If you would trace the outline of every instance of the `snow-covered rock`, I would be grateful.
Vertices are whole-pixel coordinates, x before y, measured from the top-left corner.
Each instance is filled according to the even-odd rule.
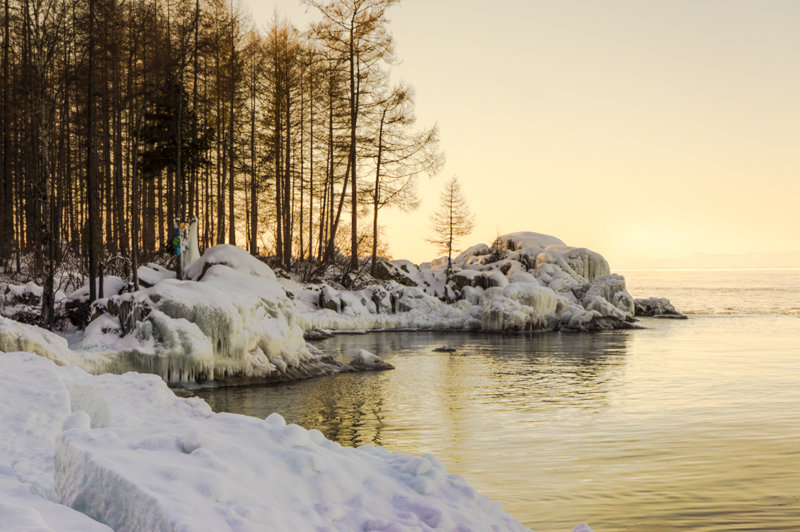
[[[635,311],[635,316],[675,319],[686,319],[687,316],[677,311],[667,298],[650,297],[652,298],[634,299]]]
[[[109,531],[114,530],[176,531],[180,530],[251,531],[274,530],[527,530],[492,501],[471,488],[460,476],[447,473],[441,462],[431,455],[413,456],[390,452],[378,447],[347,448],[326,439],[320,432],[286,424],[276,413],[263,420],[235,414],[215,414],[201,399],[178,399],[157,376],[136,374],[91,376],[76,368],[60,367],[32,353],[0,354],[0,372],[15,378],[0,388],[0,519],[1,530]]]
[[[278,277],[267,265],[238,247],[223,245],[210,248],[185,271],[185,281],[155,264],[139,268],[140,277],[148,286],[134,292],[125,291],[126,283],[110,277],[105,280],[110,293],[83,314],[95,316],[71,350],[58,340],[33,329],[0,334],[8,348],[34,351],[62,363],[79,362],[86,370],[120,372],[132,370],[158,374],[169,383],[201,383],[208,381],[231,384],[289,380],[335,373],[352,367],[347,361],[338,362],[307,346],[306,339],[319,339],[327,334],[319,331],[352,331],[412,329],[506,331],[587,330],[633,327],[634,304],[622,276],[610,274],[609,265],[601,255],[588,249],[568,246],[555,237],[530,232],[501,235],[491,247],[481,243],[460,254],[450,265],[445,257],[417,266],[405,261],[381,261],[389,277],[401,279],[380,281],[361,288],[346,288],[337,284],[304,284],[285,276]],[[88,291],[86,287],[67,298],[83,302]]]
[[[405,261],[384,262],[394,273],[386,278],[398,277],[401,271],[404,280],[413,280],[416,286],[402,286],[392,281],[385,282],[381,293],[376,295],[376,287],[353,291],[317,285],[283,284],[294,294],[299,323],[306,329],[358,330],[404,328],[448,328],[493,331],[524,331],[561,329],[584,330],[632,327],[634,306],[621,275],[611,275],[608,263],[600,254],[585,248],[570,247],[558,238],[533,232],[521,232],[500,236],[491,247],[481,244],[470,247],[455,258],[449,268],[447,258],[440,258],[417,267]]]
[[[496,240],[494,246],[497,249],[504,249],[510,251],[519,250],[529,248],[537,248],[544,249],[550,246],[558,246],[562,247],[567,245],[563,241],[553,236],[532,232],[517,232],[499,236]]]
[[[334,361],[314,353],[307,348],[302,329],[296,322],[294,306],[268,266],[238,247],[223,245],[211,248],[187,269],[185,281],[166,276],[149,288],[108,298],[99,304],[107,312],[88,327],[79,348],[83,350],[115,352],[121,353],[107,369],[116,372],[133,370],[157,373],[169,382],[178,383],[213,381],[232,383],[287,380],[333,373],[340,368]]]

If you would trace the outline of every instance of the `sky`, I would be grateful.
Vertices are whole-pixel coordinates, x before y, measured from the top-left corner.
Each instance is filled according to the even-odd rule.
[[[474,232],[457,243],[460,249],[481,242],[489,244],[500,234],[530,230],[559,237],[569,245],[587,247],[603,254],[614,268],[696,254],[800,252],[800,30],[800,2],[793,0],[558,0],[405,0],[388,11],[398,64],[393,66],[396,78],[415,87],[417,123],[422,127],[438,124],[447,163],[437,177],[420,179],[421,208],[410,214],[387,211],[381,213],[392,256],[422,263],[441,254],[423,239],[431,236],[430,221],[446,179],[456,174],[476,220]],[[266,27],[276,9],[301,29],[317,16],[296,0],[248,0],[256,25]]]

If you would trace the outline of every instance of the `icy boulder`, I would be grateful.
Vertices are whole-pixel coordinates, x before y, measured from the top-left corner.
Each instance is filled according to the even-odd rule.
[[[181,383],[211,380],[233,383],[287,380],[332,373],[336,368],[332,361],[309,351],[303,337],[303,331],[295,321],[295,308],[269,267],[243,250],[233,246],[221,245],[210,249],[186,271],[186,281],[167,277],[146,289],[109,298],[105,303],[106,314],[100,322],[89,327],[80,348],[121,352],[109,370],[119,372],[129,369],[160,374],[167,382]]]
[[[185,277],[190,280],[201,281],[208,269],[215,265],[224,265],[240,273],[263,279],[272,283],[276,282],[276,277],[274,273],[267,265],[240,248],[231,245],[221,244],[207,249],[203,255],[189,267],[185,273]]]
[[[634,313],[634,300],[626,289],[624,278],[616,273],[595,278],[583,296],[582,301],[585,309],[597,311],[603,316],[610,316],[624,321]]]
[[[452,292],[458,300],[480,305],[482,312],[477,318],[483,330],[535,330],[560,328],[582,330],[628,327],[633,320],[634,305],[621,276],[611,275],[608,263],[601,255],[588,249],[568,246],[558,238],[534,232],[517,232],[498,237],[492,247],[481,245],[472,246],[455,259],[449,277],[445,278],[445,263],[435,261],[421,266],[421,277],[438,278],[447,285],[432,291],[433,283],[426,283],[423,287],[428,294],[438,297]]]
[[[575,280],[592,282],[596,278],[611,273],[608,263],[600,254],[584,248],[578,248],[566,246],[550,246],[537,256],[536,263],[536,269],[547,264],[552,264]]]

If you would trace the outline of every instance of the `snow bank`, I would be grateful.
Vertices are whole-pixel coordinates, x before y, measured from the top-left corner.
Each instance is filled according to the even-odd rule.
[[[0,525],[6,530],[165,530],[253,530],[528,530],[503,511],[501,505],[474,491],[460,476],[448,474],[434,456],[413,457],[374,447],[346,448],[326,439],[319,431],[288,425],[275,413],[264,420],[231,414],[214,414],[202,400],[176,398],[159,377],[137,374],[91,376],[75,368],[60,367],[31,353],[0,354],[0,372],[15,379],[0,389],[0,416],[4,429],[0,438]]]
[[[98,353],[76,352],[69,348],[67,340],[59,335],[36,326],[26,324],[0,316],[0,352],[8,352],[21,351],[30,352],[46,358],[60,365],[77,365],[89,370],[96,370],[104,366],[109,361],[106,356]]]
[[[71,414],[68,388],[61,377],[75,370],[71,368],[61,368],[32,353],[0,354],[0,371],[4,376],[4,383],[0,390],[0,451],[0,529],[10,531],[107,531],[111,529],[68,507],[60,504],[54,481],[56,439],[61,433],[63,424]]]

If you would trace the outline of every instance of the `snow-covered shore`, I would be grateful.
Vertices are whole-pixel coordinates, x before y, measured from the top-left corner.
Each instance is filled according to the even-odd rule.
[[[413,457],[374,447],[346,448],[326,439],[320,432],[286,424],[277,413],[264,420],[233,414],[214,414],[203,400],[177,398],[159,377],[134,373],[92,376],[73,366],[61,367],[33,353],[8,353],[0,355],[0,372],[7,376],[0,398],[0,531],[240,531],[471,530],[475,531],[526,530],[496,503],[472,490],[460,476],[449,474],[434,456]]]
[[[213,413],[203,400],[178,398],[165,383],[248,382],[302,378],[347,370],[384,368],[375,356],[362,350],[345,361],[330,359],[303,338],[318,329],[462,329],[494,331],[586,330],[630,326],[634,304],[621,277],[610,274],[604,258],[589,250],[568,247],[553,237],[528,233],[508,235],[493,247],[476,246],[458,256],[448,277],[443,260],[416,267],[406,262],[382,263],[387,280],[353,291],[332,284],[304,285],[292,279],[280,279],[263,263],[231,245],[211,248],[188,270],[186,281],[179,281],[162,268],[151,266],[139,270],[149,287],[129,293],[120,279],[106,278],[106,297],[93,306],[94,317],[87,328],[66,337],[0,316],[0,372],[8,376],[0,394],[0,530],[116,531],[294,530],[527,530],[492,501],[474,491],[460,476],[449,474],[434,456],[413,457],[374,447],[344,448],[315,431],[287,424],[276,413],[263,420],[238,415]],[[2,307],[28,311],[36,286],[6,288]],[[61,303],[80,302],[86,289],[57,297]]]
[[[70,345],[43,331],[31,329],[24,332],[9,322],[0,323],[0,349],[33,351],[60,363],[75,364],[93,373],[135,371],[158,374],[170,384],[191,385],[210,383],[225,385],[299,379],[359,369],[348,361],[333,360],[305,341],[319,331],[356,331],[398,329],[469,330],[504,332],[567,330],[582,331],[634,327],[634,300],[626,290],[623,277],[610,273],[609,265],[601,255],[588,249],[567,246],[560,239],[536,233],[516,233],[502,236],[490,247],[484,244],[474,246],[457,256],[448,272],[446,258],[416,266],[407,261],[380,261],[380,276],[362,287],[346,289],[334,281],[307,285],[289,277],[278,278],[268,266],[237,247],[222,245],[210,248],[186,271],[186,280],[178,281],[170,272],[154,265],[139,268],[140,277],[148,286],[132,293],[125,290],[126,284],[117,278],[106,278],[106,298],[96,301],[89,326],[71,337]],[[69,304],[87,297],[87,288],[59,298]],[[19,298],[25,287],[12,287],[5,298]],[[36,349],[26,345],[35,337]]]

